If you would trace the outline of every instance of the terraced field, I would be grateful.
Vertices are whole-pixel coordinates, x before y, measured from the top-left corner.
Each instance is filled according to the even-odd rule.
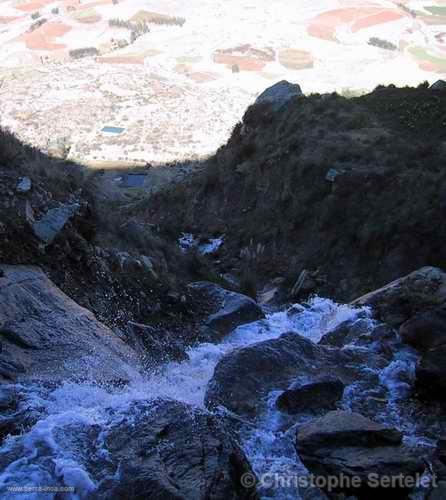
[[[297,2],[286,0],[191,0],[187,2],[176,0],[0,0],[0,125],[9,126],[23,138],[41,147],[64,141],[71,155],[85,161],[105,161],[109,160],[164,162],[179,158],[207,155],[225,141],[231,128],[258,93],[275,81],[282,79],[299,82],[305,92],[349,91],[354,93],[373,88],[380,83],[415,84],[425,80],[434,81],[446,73],[446,0],[405,0],[304,0]],[[107,136],[101,131],[105,127],[119,127],[125,130],[119,135]]]

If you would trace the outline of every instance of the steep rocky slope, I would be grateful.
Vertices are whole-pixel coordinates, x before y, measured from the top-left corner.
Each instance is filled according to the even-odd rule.
[[[248,109],[241,123],[236,125],[228,142],[206,163],[205,168],[186,185],[178,186],[153,197],[149,211],[150,221],[159,223],[167,233],[176,237],[183,231],[211,236],[225,234],[225,242],[218,255],[221,272],[242,276],[247,265],[258,282],[283,275],[291,286],[305,269],[311,282],[308,289],[348,300],[424,265],[444,266],[446,255],[444,218],[446,205],[445,176],[446,103],[444,90],[433,90],[422,84],[419,88],[380,87],[370,94],[357,98],[347,99],[336,94],[302,96],[294,97],[277,109],[269,102],[258,102]]]

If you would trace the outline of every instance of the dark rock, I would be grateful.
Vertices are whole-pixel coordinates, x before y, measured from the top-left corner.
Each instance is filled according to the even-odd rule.
[[[442,345],[426,352],[418,363],[416,369],[416,388],[419,394],[423,396],[441,401],[445,401],[446,379],[446,345]]]
[[[446,497],[446,481],[439,481],[437,485],[432,490],[427,498],[429,499],[427,500],[444,500]]]
[[[385,324],[378,324],[372,321],[368,318],[361,318],[357,319],[344,321],[333,330],[325,334],[321,339],[319,344],[324,345],[329,345],[335,347],[344,347],[350,344],[357,345],[369,345],[375,341],[386,342],[391,342],[395,340],[396,336],[395,332],[392,328]]]
[[[243,324],[248,323],[264,318],[264,313],[258,304],[251,298],[241,294],[227,290],[213,283],[207,282],[199,282],[189,285],[194,289],[202,291],[211,299],[214,304],[214,312],[207,318],[200,340],[213,342],[219,340],[239,326]]]
[[[306,411],[314,411],[328,409],[335,409],[338,402],[342,399],[345,386],[339,379],[327,377],[318,381],[302,385],[298,384],[294,384],[280,395],[276,401],[276,405],[278,409],[286,413],[293,414]]]
[[[128,322],[126,330],[126,339],[129,344],[140,356],[140,358],[144,365],[149,365],[162,363],[170,361],[184,361],[188,359],[184,345],[177,341],[167,332],[153,326],[141,324],[134,322]]]
[[[345,382],[349,380],[352,373],[351,368],[347,366],[350,359],[341,352],[317,345],[296,333],[287,333],[278,338],[266,341],[235,350],[226,355],[216,366],[213,376],[208,385],[205,397],[205,403],[208,408],[213,408],[221,405],[238,414],[252,417],[259,413],[265,404],[265,399],[272,390],[286,390],[292,381],[303,382],[313,379],[318,379],[324,375],[335,375]]]
[[[402,340],[406,343],[422,351],[428,350],[439,346],[446,343],[446,309],[442,308],[436,308],[416,315],[404,323],[400,328],[399,332]]]
[[[438,440],[437,445],[436,454],[439,459],[442,463],[446,465],[446,437],[443,437]]]
[[[111,499],[119,498],[146,499],[150,498],[181,499],[253,499],[257,497],[254,489],[244,488],[241,484],[242,474],[253,472],[243,452],[221,419],[205,411],[178,402],[170,401],[156,400],[147,407],[147,403],[135,408],[116,426],[110,431],[103,441],[116,470],[119,466],[119,479],[112,479],[102,484],[97,497]]]
[[[375,498],[377,494],[382,498],[405,498],[408,492],[397,488],[372,488],[371,478],[391,477],[389,478],[408,477],[414,481],[417,474],[422,473],[424,469],[423,461],[402,445],[402,436],[400,432],[376,423],[359,414],[343,411],[333,411],[322,417],[301,426],[297,434],[296,445],[300,457],[304,464],[313,474],[327,478],[339,478],[343,477],[354,478],[359,478],[359,484],[352,488],[350,484],[341,484],[334,490],[339,493],[353,494],[361,498]]]
[[[318,344],[342,348],[345,353],[348,349],[352,354],[354,348],[365,348],[387,359],[393,358],[393,348],[398,341],[397,335],[395,330],[389,326],[383,323],[378,323],[368,318],[358,318],[360,319],[348,320],[340,324],[333,330],[324,335]]]
[[[373,447],[378,446],[399,445],[402,441],[402,434],[396,430],[374,422],[360,414],[341,410],[330,412],[322,417],[303,425],[299,430],[297,437],[298,447],[308,450],[314,450],[320,447],[332,447],[355,446]]]
[[[378,318],[392,326],[399,326],[416,314],[432,307],[439,306],[446,303],[446,274],[441,269],[433,267],[424,267],[379,289],[355,300],[352,304],[361,306],[366,305],[371,306],[374,310]]]

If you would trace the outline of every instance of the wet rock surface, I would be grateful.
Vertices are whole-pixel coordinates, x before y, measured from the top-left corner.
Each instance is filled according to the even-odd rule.
[[[250,465],[235,439],[218,418],[204,411],[175,402],[155,401],[148,410],[136,408],[136,419],[129,430],[129,422],[125,419],[112,429],[105,438],[105,445],[116,464],[122,464],[119,481],[107,481],[98,493],[97,498],[116,498],[125,496],[132,498],[164,498],[204,499],[208,498],[225,499],[242,499],[257,498],[254,490],[242,487],[241,478],[243,474],[252,472]]]
[[[290,414],[294,414],[307,411],[320,411],[335,409],[342,398],[345,386],[339,379],[327,377],[320,380],[310,383],[302,385],[298,383],[292,385],[277,398],[276,403],[277,408],[283,412]]]
[[[373,487],[370,478],[375,478],[377,485],[380,477],[414,477],[423,472],[425,466],[422,460],[414,453],[402,445],[402,436],[400,432],[376,423],[356,413],[341,411],[335,411],[300,427],[296,439],[296,444],[299,455],[306,467],[313,473],[326,477],[340,477],[344,474],[348,478],[359,477],[359,482],[356,487],[340,486],[337,491],[355,495],[355,488],[359,498],[366,498],[378,494],[384,498],[404,498],[412,488],[400,488],[396,487],[389,489]]]
[[[417,314],[401,325],[399,332],[403,341],[421,351],[424,351],[446,344],[446,308],[436,308]]]
[[[446,345],[443,345],[430,350],[423,355],[416,368],[416,385],[420,394],[427,395],[444,403],[446,402],[445,394],[446,386]]]
[[[91,312],[81,307],[70,299],[53,284],[40,269],[34,267],[18,266],[0,266],[4,274],[0,278],[0,373],[3,378],[13,380],[20,378],[46,378],[56,380],[91,378],[95,380],[103,380],[126,379],[129,375],[129,366],[135,363],[135,354],[113,332],[98,321]]]
[[[198,282],[190,285],[191,288],[204,292],[214,303],[213,307],[214,311],[205,321],[201,334],[201,341],[218,341],[237,327],[243,324],[252,322],[259,319],[264,318],[264,314],[260,306],[252,299],[242,294],[227,290],[213,283],[205,282]]]
[[[223,420],[205,411],[179,402],[158,399],[153,401],[142,401],[123,408],[117,413],[110,410],[103,416],[100,428],[94,421],[87,418],[67,421],[53,437],[53,446],[60,457],[75,457],[82,466],[83,471],[69,459],[60,460],[58,465],[46,459],[44,442],[37,440],[34,444],[39,454],[33,460],[36,467],[45,471],[52,486],[73,485],[73,489],[80,498],[106,499],[123,498],[141,499],[147,498],[206,499],[246,499],[257,498],[254,488],[243,488],[241,481],[242,475],[253,472],[235,437],[226,426]],[[8,454],[0,456],[0,466],[5,469],[27,452],[17,443],[13,443]]]
[[[271,390],[285,390],[293,380],[299,377],[303,380],[313,379],[324,374],[335,373],[347,381],[351,376],[345,368],[346,363],[349,358],[342,353],[317,345],[296,333],[291,332],[283,335],[277,339],[269,340],[230,352],[216,366],[213,378],[209,382],[204,402],[209,409],[221,405],[240,415],[253,416],[260,413],[265,404],[265,400]]]

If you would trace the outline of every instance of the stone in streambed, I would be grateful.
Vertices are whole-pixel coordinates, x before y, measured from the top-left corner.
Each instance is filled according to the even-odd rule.
[[[290,414],[296,414],[300,412],[325,410],[330,409],[335,409],[338,403],[342,398],[345,386],[343,382],[336,378],[327,377],[320,380],[302,385],[298,383],[294,384],[277,398],[276,403],[277,408],[283,412]]]
[[[332,493],[352,494],[361,498],[397,498],[406,498],[411,489],[398,487],[398,478],[407,479],[405,483],[413,486],[418,475],[424,471],[425,466],[422,459],[409,449],[402,445],[402,436],[399,431],[374,422],[357,413],[345,411],[335,411],[301,426],[296,437],[296,447],[302,461],[311,473],[325,479],[345,477],[351,481],[340,482]],[[386,478],[390,478],[395,487],[373,487],[373,481],[383,486]]]
[[[256,321],[265,317],[261,307],[251,298],[242,294],[227,290],[211,282],[197,282],[190,285],[193,289],[201,291],[208,296],[213,303],[213,311],[206,320],[200,336],[202,341],[216,342],[220,340],[240,325]]]
[[[442,307],[438,307],[418,314],[407,321],[401,326],[399,332],[402,340],[406,343],[421,351],[425,351],[446,344],[446,308]]]

